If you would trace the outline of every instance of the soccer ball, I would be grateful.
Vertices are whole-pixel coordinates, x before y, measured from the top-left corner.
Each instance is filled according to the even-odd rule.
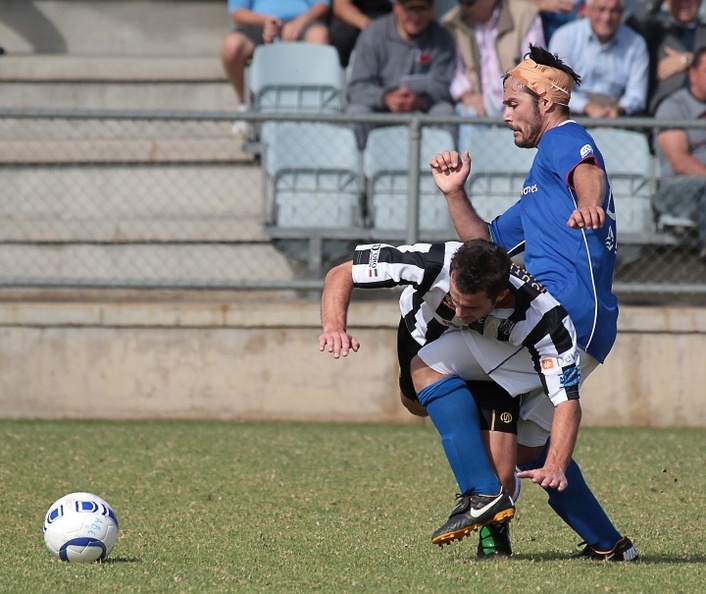
[[[77,492],[66,495],[52,504],[47,512],[43,527],[45,543],[51,553],[62,561],[79,562],[103,561],[116,545],[119,529],[117,516],[112,508],[105,500],[94,494],[85,492]]]

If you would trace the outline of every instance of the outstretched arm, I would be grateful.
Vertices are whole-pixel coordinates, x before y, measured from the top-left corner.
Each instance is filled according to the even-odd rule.
[[[333,268],[327,273],[324,283],[321,301],[321,319],[323,332],[319,335],[319,348],[321,352],[328,351],[337,359],[341,356],[347,356],[349,350],[358,351],[359,347],[358,341],[347,333],[347,315],[354,287],[352,276],[352,261],[347,261]]]
[[[465,183],[471,170],[471,159],[468,151],[464,151],[462,157],[457,151],[442,151],[430,160],[430,164],[435,182],[446,198],[449,212],[460,239],[464,241],[477,238],[490,239],[487,223],[476,212],[465,190]]]

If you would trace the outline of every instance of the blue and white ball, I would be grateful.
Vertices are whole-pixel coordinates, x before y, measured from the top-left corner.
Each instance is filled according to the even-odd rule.
[[[84,492],[76,492],[64,496],[51,505],[46,515],[43,528],[45,543],[51,553],[62,561],[77,562],[91,562],[104,560],[111,552],[117,541],[119,529],[117,516],[111,506],[103,499],[95,494]]]

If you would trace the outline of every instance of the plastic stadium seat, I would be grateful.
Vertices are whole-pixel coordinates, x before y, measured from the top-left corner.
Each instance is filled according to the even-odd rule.
[[[390,126],[373,129],[369,134],[363,157],[363,168],[367,181],[367,194],[372,217],[373,227],[378,230],[398,230],[407,228],[407,213],[409,162],[409,135],[407,126]],[[454,149],[454,138],[447,130],[423,126],[421,136],[421,147],[419,167],[419,228],[420,232],[427,231],[449,231],[455,235],[448,212],[446,201],[433,180],[428,163],[431,157],[442,150]]]
[[[258,46],[255,51],[248,72],[248,86],[252,110],[258,112],[313,112],[336,113],[341,111],[342,106],[344,78],[337,51],[333,46],[329,46],[302,42],[281,42]]]
[[[521,148],[514,145],[512,133],[504,127],[489,128],[474,130],[469,149],[472,160],[471,173],[466,183],[466,190],[478,214],[486,221],[492,220],[519,200],[524,181],[533,161],[537,150]]]
[[[606,168],[614,198],[617,221],[618,249],[618,260],[622,265],[639,259],[645,251],[644,243],[656,235],[656,226],[652,204],[655,188],[654,159],[650,151],[648,139],[644,133],[632,130],[613,128],[596,128],[589,130],[604,158]]]
[[[361,197],[362,191],[361,155],[351,128],[328,123],[308,122],[268,122],[263,125],[265,190],[270,232],[277,247],[288,256],[297,260],[309,261],[312,271],[323,263],[349,252],[355,243],[348,238],[362,227]]]

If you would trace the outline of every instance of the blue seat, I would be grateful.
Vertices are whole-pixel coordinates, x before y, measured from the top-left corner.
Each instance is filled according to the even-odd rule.
[[[360,156],[353,132],[349,127],[317,122],[267,122],[263,127],[263,137],[266,141],[264,156],[264,167],[269,197],[268,201],[272,208],[271,220],[276,226],[307,228],[315,227],[342,228],[361,226],[360,198],[362,187],[360,168]]]
[[[369,134],[363,157],[363,169],[366,179],[367,195],[373,227],[377,230],[401,230],[407,228],[407,216],[409,161],[409,144],[408,129],[405,125],[374,128]],[[453,231],[446,201],[433,180],[428,162],[438,151],[453,149],[455,143],[452,135],[447,130],[424,126],[421,135],[421,150],[419,164],[419,231]]]
[[[344,78],[337,51],[333,46],[296,42],[281,42],[258,46],[255,51],[248,72],[248,86],[252,111],[259,112],[336,113],[341,111],[342,107]]]
[[[654,234],[656,228],[652,206],[652,197],[655,191],[654,160],[650,151],[648,139],[644,133],[632,130],[613,128],[597,128],[589,130],[604,158],[606,169],[615,201],[618,226],[618,238],[633,236],[638,237],[648,234]]]

